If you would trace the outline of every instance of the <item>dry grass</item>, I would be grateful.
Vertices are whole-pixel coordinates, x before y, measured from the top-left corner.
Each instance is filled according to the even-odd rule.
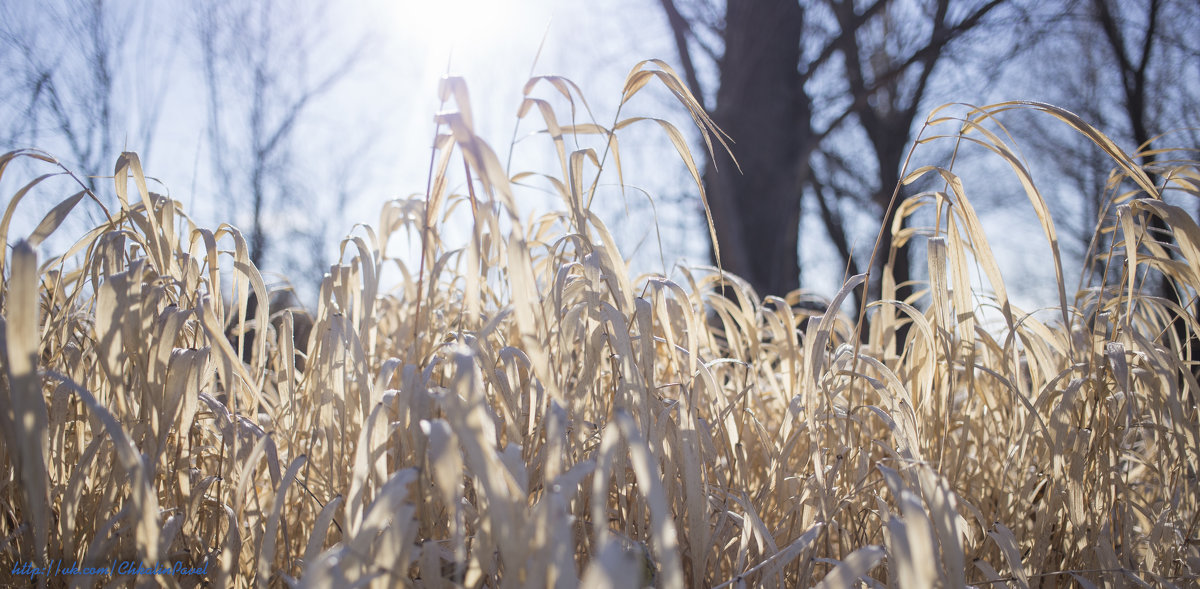
[[[1039,194],[992,116],[1008,108],[1040,108],[1089,135],[1114,156],[1112,221],[1098,226],[1098,278],[1071,295],[1060,272],[1060,318],[1045,323],[1012,305],[961,181],[947,168],[915,171],[945,186],[901,203],[903,214],[935,206],[937,225],[908,235],[928,239],[930,279],[910,300],[875,300],[866,343],[855,344],[856,319],[836,313],[803,318],[785,304],[764,305],[735,278],[698,270],[678,284],[659,276],[632,278],[606,228],[588,208],[601,168],[620,166],[614,130],[653,119],[566,125],[555,117],[586,110],[576,87],[563,79],[531,79],[524,116],[541,117],[561,166],[556,174],[508,176],[490,148],[474,134],[461,80],[444,86],[459,111],[442,115],[427,196],[386,203],[377,227],[358,229],[323,282],[308,349],[293,349],[294,313],[284,311],[252,337],[227,339],[227,326],[266,325],[267,316],[245,316],[249,292],[267,301],[266,287],[236,228],[199,229],[167,198],[148,192],[137,156],[122,154],[114,177],[120,208],[58,258],[38,263],[33,250],[87,194],[70,197],[3,259],[3,361],[0,517],[0,583],[66,585],[68,577],[15,577],[14,563],[180,562],[208,568],[207,576],[80,577],[75,582],[237,585],[691,586],[907,586],[1191,585],[1200,573],[1197,385],[1186,347],[1169,323],[1181,315],[1195,334],[1196,320],[1147,288],[1165,274],[1188,302],[1200,285],[1200,232],[1193,218],[1159,199],[1166,188],[1199,196],[1197,163],[1182,160],[1143,171],[1103,136],[1067,113],[1040,105],[997,105],[954,118],[935,112],[922,141],[977,143],[1012,164],[1052,245],[1055,229]],[[625,101],[648,83],[665,84],[688,108],[706,136],[720,137],[675,76],[661,63],[643,63],[630,74]],[[523,222],[514,201],[526,183],[548,186],[562,197],[563,212]],[[466,246],[449,250],[438,230],[454,209],[469,210],[473,222]],[[416,268],[386,255],[389,242],[413,237],[423,246]],[[474,179],[465,195],[448,193],[448,169],[464,165]],[[677,130],[661,121],[693,176],[699,174]],[[1164,219],[1174,239],[1146,231],[1150,216]],[[403,275],[394,291],[380,290],[385,267]],[[598,149],[570,150],[580,133],[599,139]],[[0,232],[7,244],[9,219],[27,191],[10,201]],[[54,161],[33,151],[4,155],[0,169],[18,157]],[[714,295],[723,280],[732,285],[736,300]],[[851,277],[831,309],[863,278]]]

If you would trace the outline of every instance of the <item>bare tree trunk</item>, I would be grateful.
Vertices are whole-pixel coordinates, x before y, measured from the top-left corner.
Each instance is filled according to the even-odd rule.
[[[726,18],[725,52],[720,64],[720,85],[713,119],[734,141],[732,148],[742,173],[726,153],[718,152],[705,176],[724,268],[747,279],[759,295],[784,295],[800,286],[800,270],[797,258],[803,169],[807,169],[805,151],[812,138],[810,125],[811,107],[797,74],[804,12],[795,0],[729,2]]]
[[[881,155],[880,186],[873,198],[879,210],[884,211],[880,229],[882,233],[878,255],[873,261],[872,272],[873,278],[870,288],[870,300],[880,299],[883,269],[889,262],[892,266],[892,275],[897,286],[896,297],[902,300],[912,289],[908,287],[900,287],[903,283],[912,280],[911,259],[911,248],[908,243],[895,247],[895,235],[892,230],[899,204],[906,196],[902,190],[897,193],[896,188],[899,182],[900,157],[889,154],[886,158]],[[897,202],[891,203],[894,194]],[[901,229],[906,224],[902,222]]]
[[[684,17],[674,0],[660,0],[673,34],[687,81],[696,95],[702,96],[691,47],[704,45],[692,28],[702,25],[723,38],[724,52],[717,62],[720,75],[713,120],[734,139],[732,149],[743,174],[738,174],[731,158],[720,152],[709,162],[706,181],[722,266],[746,279],[760,295],[783,295],[801,286],[799,228],[803,190],[811,188],[817,198],[823,222],[846,268],[864,266],[855,262],[837,200],[852,199],[886,217],[883,226],[889,230],[895,212],[886,213],[896,185],[913,122],[935,65],[950,43],[976,27],[1005,0],[983,0],[952,16],[949,0],[932,3],[927,38],[912,36],[911,49],[899,52],[890,40],[898,31],[914,29],[911,14],[893,15],[887,0],[861,5],[845,0],[828,0],[837,27],[809,29],[818,38],[805,40],[805,3],[783,0],[726,2],[724,22],[715,23]],[[855,121],[867,135],[878,166],[878,176],[846,191],[842,182],[814,178],[812,158],[828,137],[847,121]],[[816,71],[831,67],[844,72],[850,104],[822,108],[826,122],[823,130],[813,128],[813,94],[804,87]],[[893,268],[897,282],[911,279],[907,247],[898,252]],[[879,275],[891,249],[892,235],[885,233],[880,255],[872,264],[876,296]],[[803,62],[801,43],[815,51]],[[863,28],[869,22],[882,23],[882,27]],[[837,55],[845,63],[830,65]],[[859,158],[842,158],[843,164]]]

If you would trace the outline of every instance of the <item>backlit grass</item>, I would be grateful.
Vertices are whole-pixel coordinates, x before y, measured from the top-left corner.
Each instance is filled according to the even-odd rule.
[[[447,80],[444,94],[459,109],[441,115],[427,194],[385,203],[378,223],[354,230],[323,282],[305,348],[294,345],[301,309],[246,314],[249,297],[267,301],[267,288],[237,228],[198,228],[171,199],[149,192],[136,154],[120,155],[113,185],[120,206],[59,257],[41,260],[33,252],[76,208],[100,206],[84,191],[67,198],[29,235],[11,235],[8,224],[27,191],[12,194],[3,219],[3,384],[0,388],[0,583],[65,585],[69,577],[13,573],[16,563],[104,566],[116,560],[206,567],[206,576],[76,577],[83,586],[130,580],[171,585],[638,586],[876,586],[1190,585],[1200,572],[1197,385],[1183,336],[1199,331],[1193,314],[1156,289],[1164,275],[1183,301],[1193,301],[1200,283],[1200,232],[1193,217],[1160,199],[1166,189],[1199,196],[1197,162],[1176,160],[1147,171],[1085,122],[1046,105],[1012,104],[935,112],[920,139],[987,149],[1010,164],[1026,193],[1016,195],[1057,253],[1054,225],[1040,193],[992,117],[1012,108],[1039,109],[1090,137],[1114,158],[1110,213],[1099,227],[1094,268],[1079,291],[1057,270],[1061,309],[1045,322],[1013,306],[962,181],[948,167],[913,170],[908,179],[939,187],[898,204],[903,217],[932,206],[937,225],[905,233],[927,243],[930,280],[901,302],[886,275],[883,300],[870,302],[869,334],[856,338],[860,319],[832,311],[820,316],[747,291],[742,281],[707,268],[684,271],[680,280],[632,275],[608,231],[589,206],[601,170],[617,171],[622,127],[659,124],[699,188],[699,170],[675,126],[622,113],[605,127],[590,120],[576,86],[560,78],[534,78],[520,114],[546,128],[555,173],[508,175],[490,147],[474,133],[462,80]],[[631,72],[622,103],[648,84],[662,84],[678,97],[715,150],[721,137],[671,70],[648,61]],[[558,193],[562,210],[529,220],[518,214],[518,201],[530,185]],[[470,212],[464,245],[442,242],[443,225],[458,210]],[[52,157],[25,150],[4,155],[0,167],[26,157],[57,173]],[[393,240],[419,243],[419,256],[391,257]],[[465,169],[472,179],[460,193],[449,190],[450,170]],[[833,310],[867,277],[856,275],[830,303]],[[1171,235],[1148,232],[1150,218],[1165,220]]]

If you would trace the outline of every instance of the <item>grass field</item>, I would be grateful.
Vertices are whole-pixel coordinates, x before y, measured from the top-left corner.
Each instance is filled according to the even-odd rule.
[[[737,278],[701,267],[676,280],[632,275],[590,202],[600,171],[621,165],[614,134],[627,125],[660,125],[699,186],[698,166],[679,131],[664,121],[614,118],[614,125],[566,124],[585,110],[576,86],[557,77],[530,80],[524,114],[546,127],[557,174],[510,174],[474,130],[462,80],[447,80],[444,94],[459,109],[443,115],[425,195],[386,203],[376,225],[356,229],[321,284],[318,308],[246,312],[251,297],[267,301],[267,287],[235,227],[197,228],[176,202],[148,191],[138,156],[123,153],[115,167],[117,206],[59,257],[39,260],[34,251],[77,209],[102,206],[86,191],[66,197],[30,235],[10,235],[9,225],[27,190],[11,195],[3,221],[3,385],[0,389],[0,583],[214,585],[588,587],[895,586],[1192,586],[1200,574],[1200,420],[1189,338],[1200,329],[1191,310],[1200,282],[1200,229],[1190,214],[1160,199],[1165,189],[1200,196],[1198,163],[1164,159],[1147,171],[1085,122],[1044,104],[1010,104],[935,112],[921,139],[976,145],[1008,163],[1054,252],[1059,251],[1049,210],[994,116],[1011,108],[1038,109],[1091,138],[1114,157],[1109,215],[1098,226],[1094,258],[1082,290],[1057,270],[1061,309],[1047,321],[1014,307],[962,183],[950,168],[912,170],[942,187],[900,203],[902,216],[935,209],[936,226],[909,237],[927,241],[929,281],[903,302],[885,275],[882,300],[869,302],[869,331],[860,317],[795,311],[781,299],[758,300]],[[672,72],[658,62],[635,67],[623,92],[626,100],[650,83],[677,95],[715,150],[721,136]],[[517,201],[529,183],[561,195],[562,211],[522,220]],[[458,209],[473,221],[462,248],[441,241],[443,222]],[[115,567],[132,562],[152,571],[64,576],[60,567]],[[0,159],[0,176],[18,158],[59,173],[53,158],[25,150]],[[417,263],[387,256],[390,242],[410,239],[421,245]],[[449,170],[462,168],[474,179],[461,194],[449,192]],[[855,276],[830,304],[835,311],[866,277]],[[573,135],[588,136],[598,148],[573,151]],[[203,569],[202,575],[161,571],[162,564]],[[311,321],[311,336],[297,345],[296,330]],[[384,272],[399,276],[395,289],[380,286]]]

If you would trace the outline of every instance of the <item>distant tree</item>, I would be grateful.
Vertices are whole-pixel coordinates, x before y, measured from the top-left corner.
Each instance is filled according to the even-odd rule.
[[[50,0],[36,3],[11,2],[0,4],[0,92],[3,99],[4,122],[0,134],[5,149],[35,145],[52,150],[75,170],[87,176],[84,180],[94,189],[97,175],[110,175],[119,150],[129,149],[149,153],[155,138],[171,65],[176,57],[176,45],[154,46],[148,31],[171,25],[158,17],[153,2],[62,1]]]
[[[364,47],[361,43],[346,51],[334,51],[326,23],[328,6],[318,2],[281,2],[274,0],[250,3],[228,0],[197,3],[194,22],[201,50],[203,75],[207,97],[209,157],[221,191],[234,207],[250,206],[248,237],[252,261],[261,268],[269,252],[271,238],[292,224],[287,217],[309,215],[320,209],[312,207],[312,183],[294,159],[298,128],[313,111],[317,102],[344,80],[358,62]],[[312,234],[300,238],[309,242],[323,238],[324,223],[316,223]],[[268,215],[283,219],[268,223]]]
[[[794,0],[726,2],[723,11],[705,2],[680,3],[675,0],[660,0],[673,34],[687,80],[696,96],[705,96],[698,61],[711,60],[719,74],[715,103],[706,105],[716,121],[732,138],[742,174],[721,154],[708,163],[706,181],[724,267],[745,277],[760,295],[786,293],[802,285],[797,241],[804,194],[811,194],[818,204],[821,218],[843,264],[855,273],[867,269],[861,258],[870,252],[853,250],[851,220],[841,213],[845,204],[866,211],[888,228],[895,210],[890,206],[913,130],[937,66],[968,33],[992,24],[1005,0],[850,1],[798,2]],[[907,249],[902,249],[891,266],[898,283],[911,278]],[[872,269],[876,284],[893,241],[886,230]]]
[[[719,83],[715,104],[706,106],[716,123],[735,140],[733,148],[742,169],[740,175],[728,153],[718,149],[715,160],[710,161],[705,179],[724,268],[749,280],[759,294],[783,294],[800,286],[800,272],[796,252],[801,206],[799,190],[812,144],[811,104],[796,70],[800,63],[804,10],[795,2],[730,2],[726,10]],[[684,62],[685,74],[697,97],[705,96],[692,63],[689,24],[674,7],[673,0],[663,0]]]
[[[1105,55],[1103,38],[1083,20],[1069,18],[1060,13],[1047,22],[1046,29],[1055,33],[1042,35],[1039,48],[1031,51],[1021,63],[1022,77],[1057,80],[1055,87],[1042,86],[1019,92],[1031,99],[1052,103],[1066,108],[1108,134],[1120,133],[1114,120],[1120,118],[1119,109],[1112,108],[1113,89],[1108,60]],[[1070,262],[1082,261],[1094,238],[1096,225],[1103,211],[1108,173],[1112,167],[1112,160],[1088,140],[1076,133],[1065,132],[1061,125],[1041,117],[1030,117],[1029,132],[1021,134],[1024,143],[1034,152],[1054,153],[1055,157],[1043,160],[1051,167],[1051,178],[1060,184],[1060,193],[1068,193],[1079,198],[1057,198],[1050,201],[1056,223],[1064,227],[1067,238],[1063,244]],[[1074,60],[1044,60],[1039,57],[1047,53],[1076,55]]]
[[[1116,2],[1105,0],[1078,0],[1065,6],[1061,15],[1052,21],[1054,35],[1044,35],[1043,48],[1033,54],[1072,55],[1075,59],[1054,61],[1040,60],[1038,72],[1057,81],[1053,86],[1040,88],[1045,100],[1075,111],[1132,152],[1148,144],[1158,133],[1174,133],[1166,142],[1148,147],[1180,147],[1179,143],[1200,144],[1200,39],[1194,32],[1200,28],[1200,3],[1163,0]],[[1039,148],[1066,155],[1052,160],[1084,198],[1084,225],[1081,236],[1086,246],[1103,205],[1104,191],[1101,183],[1112,163],[1105,158],[1095,156],[1096,150],[1081,148],[1074,137],[1043,127]],[[1136,154],[1140,164],[1151,165],[1160,158],[1149,149]]]
[[[1153,173],[1155,164],[1164,158],[1154,150],[1166,148],[1195,148],[1200,145],[1200,42],[1200,3],[1163,0],[1142,0],[1119,2],[1108,0],[1079,0],[1065,4],[1060,15],[1050,20],[1051,34],[1042,36],[1041,47],[1030,55],[1071,55],[1071,60],[1046,60],[1036,63],[1037,70],[1057,83],[1043,90],[1043,99],[1073,110],[1119,143]],[[1041,123],[1041,133],[1034,133],[1038,150],[1055,155],[1051,159],[1066,194],[1078,194],[1078,202],[1067,198],[1055,204],[1061,209],[1073,208],[1079,212],[1074,248],[1081,253],[1105,253],[1110,244],[1095,239],[1112,239],[1112,235],[1097,235],[1094,230],[1102,215],[1114,213],[1106,180],[1114,162],[1076,134],[1062,132],[1050,123]],[[1165,276],[1146,287],[1200,318],[1200,305]],[[1153,216],[1147,226],[1161,242],[1173,243],[1165,223]],[[1174,321],[1175,334],[1182,342],[1191,338],[1184,317]],[[1200,367],[1200,344],[1193,343],[1190,359]],[[1104,271],[1081,255],[1079,259],[1094,273]],[[1169,134],[1164,140],[1152,141],[1163,132]]]
[[[115,2],[108,0],[50,0],[38,3],[0,2],[0,114],[0,139],[5,149],[36,145],[57,155],[95,190],[120,152],[130,150],[151,155],[168,88],[192,83],[191,72],[173,66],[187,46],[187,14],[198,42],[201,86],[207,107],[207,143],[215,188],[235,212],[250,213],[246,228],[253,261],[261,266],[269,250],[270,237],[286,235],[301,244],[288,249],[302,259],[325,244],[328,223],[313,222],[300,230],[295,221],[319,209],[301,206],[317,190],[310,170],[299,170],[295,153],[310,153],[306,146],[297,146],[298,130],[316,110],[316,104],[350,74],[363,50],[362,42],[345,52],[335,48],[346,45],[344,35],[335,34],[324,3],[267,1],[250,3],[225,0],[198,3],[189,8],[164,9],[153,1]],[[332,200],[344,199],[353,181],[342,178]],[[362,140],[349,141],[352,150],[362,151]]]

